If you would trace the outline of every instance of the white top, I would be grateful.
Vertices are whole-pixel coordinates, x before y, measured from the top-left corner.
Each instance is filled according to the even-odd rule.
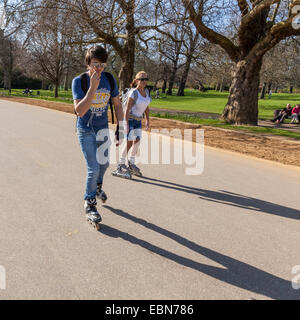
[[[151,99],[146,93],[146,97],[144,97],[140,94],[139,90],[136,90],[137,94],[138,92],[138,97],[133,106],[131,110],[131,112],[134,116],[138,117],[142,117],[144,112],[151,101]],[[129,99],[130,98],[134,99],[134,94],[133,89],[129,95]]]

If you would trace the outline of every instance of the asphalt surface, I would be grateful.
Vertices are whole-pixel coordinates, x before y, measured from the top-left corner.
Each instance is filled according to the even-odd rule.
[[[74,116],[70,114],[8,101],[0,100],[1,119],[0,134],[1,155],[0,160],[0,267],[0,299],[247,299],[300,299],[300,290],[292,289],[293,268],[300,263],[299,218],[300,192],[300,170],[296,168],[216,150],[205,147],[205,165],[202,175],[186,175],[184,165],[141,165],[144,176],[130,181],[114,177],[110,174],[116,165],[110,165],[105,177],[104,189],[109,198],[105,205],[97,206],[103,218],[101,230],[97,231],[85,221],[83,210],[83,198],[86,171],[85,164],[74,129]],[[5,290],[3,286],[3,270],[5,270]]]

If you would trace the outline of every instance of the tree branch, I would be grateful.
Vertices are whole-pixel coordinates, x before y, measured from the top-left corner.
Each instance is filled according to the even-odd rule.
[[[218,33],[204,25],[202,19],[202,6],[200,6],[200,9],[198,14],[196,13],[191,0],[182,0],[183,3],[185,7],[188,11],[190,16],[190,20],[192,20],[198,32],[205,38],[211,42],[220,46],[225,50],[232,60],[237,62],[238,61],[239,51],[240,51],[238,47],[234,45],[235,44],[226,37]]]
[[[247,1],[245,0],[237,0],[238,4],[239,7],[241,12],[242,16],[246,15],[249,11],[249,7]]]
[[[277,15],[278,13],[279,7],[281,3],[281,2],[280,0],[277,4],[272,17],[271,22],[274,23]]]
[[[297,13],[293,13],[286,21],[280,22],[274,25],[265,37],[254,46],[249,54],[249,57],[253,56],[262,57],[265,53],[271,49],[281,41],[288,37],[295,35],[295,36],[300,35],[300,28],[297,29],[293,28],[292,23]]]
[[[84,17],[87,22],[92,28],[98,37],[98,39],[102,39],[107,43],[113,46],[120,56],[123,57],[124,55],[124,51],[118,42],[115,37],[101,30],[90,15],[87,5],[86,0],[81,0],[81,2],[83,9],[83,13]]]
[[[246,26],[265,9],[270,7],[273,4],[280,2],[282,0],[264,0],[259,3],[260,4],[255,5],[253,9],[244,16],[241,21],[241,25],[242,27]]]

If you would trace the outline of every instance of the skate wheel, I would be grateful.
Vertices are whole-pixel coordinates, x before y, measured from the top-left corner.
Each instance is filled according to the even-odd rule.
[[[87,220],[86,218],[87,222],[95,228],[96,227],[94,222],[87,218]]]
[[[98,232],[99,231],[101,227],[101,225],[100,224],[96,224],[96,228]]]
[[[107,197],[103,198],[101,198],[102,203],[105,203],[107,201]]]

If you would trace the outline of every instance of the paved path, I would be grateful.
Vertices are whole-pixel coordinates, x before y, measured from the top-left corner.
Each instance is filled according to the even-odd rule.
[[[85,221],[82,200],[85,178],[85,165],[74,131],[74,115],[23,104],[0,100],[1,119],[0,134],[1,155],[0,160],[0,207],[0,265],[6,270],[6,290],[0,289],[0,299],[300,299],[300,290],[292,290],[291,281],[296,275],[292,273],[292,268],[300,263],[299,244],[300,170],[205,147],[205,166],[203,174],[198,176],[185,176],[185,168],[178,165],[141,165],[145,177],[129,181],[116,178],[109,175],[115,166],[110,167],[105,178],[105,188],[110,200],[100,210],[103,217],[103,227],[98,233]]]

